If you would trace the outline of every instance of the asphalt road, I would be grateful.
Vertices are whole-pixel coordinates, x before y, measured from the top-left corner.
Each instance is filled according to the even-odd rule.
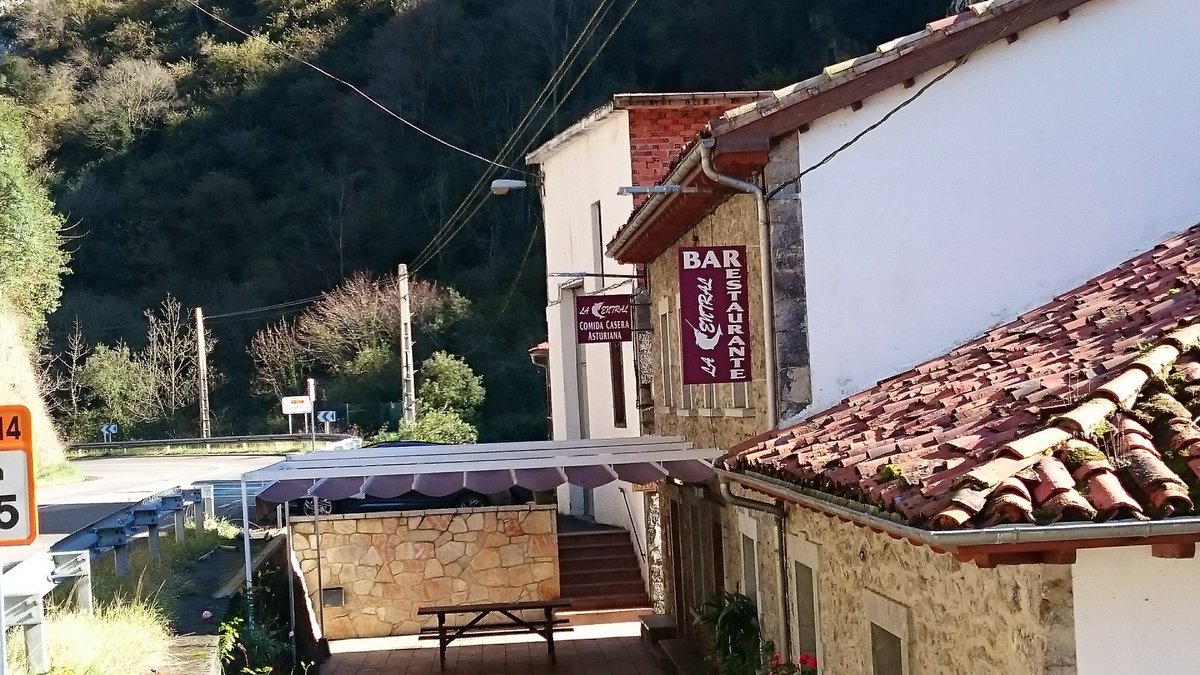
[[[269,455],[193,456],[132,457],[79,460],[75,462],[87,478],[84,482],[43,487],[37,490],[39,521],[39,536],[31,546],[5,548],[2,552],[5,567],[38,551],[45,550],[68,535],[150,495],[176,486],[200,483],[225,483],[239,479],[244,473],[278,461],[281,457]],[[233,512],[234,490],[217,488],[218,514]]]

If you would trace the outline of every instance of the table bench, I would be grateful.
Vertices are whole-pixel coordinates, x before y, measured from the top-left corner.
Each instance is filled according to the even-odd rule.
[[[437,626],[421,628],[420,640],[438,640],[441,669],[445,669],[446,649],[454,640],[467,637],[514,635],[532,633],[546,640],[551,663],[555,662],[554,633],[572,631],[567,619],[555,618],[556,610],[567,608],[572,604],[569,598],[552,600],[422,607],[416,613],[421,616],[437,616]],[[464,624],[448,625],[446,621],[449,615],[475,615]],[[493,614],[505,617],[505,622],[482,624],[483,619]],[[535,619],[525,619],[518,614],[527,611],[541,612],[543,617]]]

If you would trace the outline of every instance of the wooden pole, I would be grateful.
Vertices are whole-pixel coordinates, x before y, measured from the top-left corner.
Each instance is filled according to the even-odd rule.
[[[409,278],[406,264],[399,264],[398,269],[398,282],[400,298],[400,348],[403,401],[403,419],[407,422],[414,422],[416,417],[415,380],[414,373]]]
[[[207,371],[207,359],[206,336],[202,308],[195,308],[196,326],[197,360],[198,387],[201,433],[201,438],[211,438],[211,420],[209,404],[209,393]]]

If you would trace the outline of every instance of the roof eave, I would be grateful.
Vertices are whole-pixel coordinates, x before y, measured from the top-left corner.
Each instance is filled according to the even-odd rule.
[[[915,40],[903,41],[915,36],[908,36],[888,43],[889,50],[866,55],[831,67],[824,74],[778,91],[774,96],[743,107],[733,115],[714,120],[712,127],[717,144],[713,155],[719,157],[726,147],[744,136],[767,134],[771,139],[802,128],[823,117],[891,87],[904,83],[949,62],[966,57],[984,45],[993,43],[1052,18],[1065,19],[1071,10],[1091,0],[1043,0],[1039,2],[1012,3],[959,30],[952,25],[927,33]]]
[[[559,133],[525,156],[525,162],[531,165],[543,163],[547,158],[551,154],[561,146],[569,142],[589,129],[612,113],[619,109],[610,101],[592,111]]]
[[[723,481],[735,482],[746,488],[886,534],[953,555],[962,562],[974,561],[980,568],[1009,564],[1068,564],[1074,562],[1077,549],[1145,545],[1150,545],[1156,557],[1194,557],[1195,542],[1200,542],[1200,515],[1147,521],[1127,520],[1101,523],[1089,522],[1062,523],[1047,525],[1013,525],[964,530],[938,531],[922,529],[883,518],[868,511],[869,506],[850,500],[839,500],[829,495],[814,496],[815,492],[766,476],[744,472],[733,472],[717,468],[718,477]]]

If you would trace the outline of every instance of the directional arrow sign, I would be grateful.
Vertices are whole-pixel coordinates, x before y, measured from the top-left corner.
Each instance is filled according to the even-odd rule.
[[[112,423],[100,425],[100,430],[102,434],[107,435],[115,435],[119,429],[119,425]]]
[[[325,423],[334,423],[337,419],[336,411],[319,411],[316,416],[318,422]]]
[[[31,544],[37,535],[37,513],[35,504],[34,466],[31,415],[25,406],[15,405],[11,406],[0,406],[0,546],[15,546]]]

